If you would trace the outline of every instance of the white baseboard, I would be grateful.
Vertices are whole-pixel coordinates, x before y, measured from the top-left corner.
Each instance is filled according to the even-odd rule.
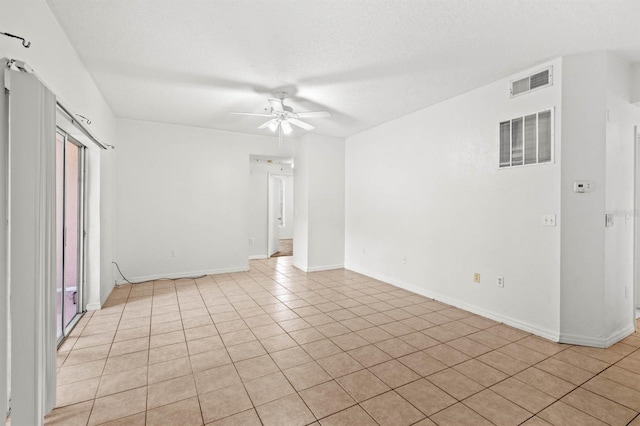
[[[244,272],[249,270],[248,265],[242,266],[196,271],[190,271],[160,275],[138,276],[134,276],[128,279],[134,283],[147,282],[145,281],[164,279],[174,279],[196,277],[204,275],[209,275],[227,273]],[[122,279],[117,280],[117,284],[126,284],[127,280]]]
[[[303,266],[294,262],[293,265],[294,267],[303,271],[304,272],[315,272],[331,270],[340,269],[344,268],[343,264],[328,265],[318,266],[313,267]]]
[[[340,269],[344,268],[344,264],[337,264],[333,265],[327,265],[312,267],[308,267],[306,272],[315,272],[331,270]]]
[[[596,338],[588,336],[573,334],[561,333],[559,342],[562,343],[581,346],[585,346],[601,348],[607,348],[606,342],[604,338]]]
[[[298,269],[299,269],[304,272],[308,272],[308,267],[299,264],[294,261],[291,265]]]
[[[412,292],[456,307],[473,313],[514,327],[531,333],[555,342],[560,341],[559,333],[553,330],[545,329],[523,321],[490,311],[485,309],[453,298],[429,291],[411,284],[406,283],[375,273],[354,266],[349,264],[345,264],[346,269],[356,272]]]
[[[269,258],[267,255],[251,255],[247,258],[250,260],[266,259]]]
[[[635,327],[631,324],[630,326],[620,330],[607,338],[604,337],[596,338],[588,336],[572,334],[561,334],[560,339],[561,343],[602,348],[607,348],[629,336],[635,332]]]
[[[635,333],[635,326],[636,325],[632,324],[615,333],[606,340],[606,347],[612,346],[613,344],[617,343],[632,334]]]

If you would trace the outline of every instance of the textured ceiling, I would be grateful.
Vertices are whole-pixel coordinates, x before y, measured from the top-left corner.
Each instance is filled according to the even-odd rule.
[[[625,1],[415,0],[208,0],[204,1],[154,0],[47,0],[50,7],[115,114],[120,117],[269,135],[269,129],[255,129],[266,119],[228,114],[233,111],[262,112],[273,93],[284,88],[293,97],[285,103],[297,110],[328,110],[333,117],[306,120],[317,126],[316,133],[334,136],[348,136],[559,56],[597,50],[610,50],[633,63],[640,62],[640,0]]]

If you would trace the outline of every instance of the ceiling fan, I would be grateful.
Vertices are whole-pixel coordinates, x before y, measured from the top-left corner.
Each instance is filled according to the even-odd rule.
[[[287,92],[277,92],[275,98],[267,99],[271,107],[265,108],[265,113],[249,113],[235,112],[231,114],[266,117],[271,119],[257,127],[258,129],[269,128],[273,133],[280,129],[286,136],[292,132],[292,125],[299,127],[305,130],[312,130],[316,127],[299,119],[302,118],[317,118],[330,117],[331,113],[322,111],[315,112],[311,111],[303,112],[294,112],[290,106],[284,105],[284,100],[287,96]]]

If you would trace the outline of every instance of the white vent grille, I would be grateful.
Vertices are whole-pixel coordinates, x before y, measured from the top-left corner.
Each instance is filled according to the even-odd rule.
[[[499,123],[499,164],[500,168],[549,163],[553,161],[553,110],[550,109]]]
[[[512,96],[513,96],[530,91],[530,77],[528,77],[512,82],[512,86],[511,91]]]
[[[552,67],[549,68],[515,81],[511,81],[511,97],[517,96],[541,88],[552,85]]]

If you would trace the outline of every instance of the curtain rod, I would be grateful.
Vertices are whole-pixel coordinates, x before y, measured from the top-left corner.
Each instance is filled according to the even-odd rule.
[[[76,119],[74,114],[65,106],[58,100],[56,100],[57,105],[60,110],[67,115],[71,122],[85,134],[88,138],[102,149],[107,150],[107,146],[108,146],[115,150],[115,147],[111,145],[102,143],[86,128],[82,122]]]
[[[21,40],[22,42],[23,47],[28,48],[31,46],[31,42],[28,41],[24,38],[19,36],[4,32],[0,32],[1,35],[5,35],[5,36]]]
[[[78,120],[71,110],[62,103],[56,95],[56,103],[58,108],[66,115],[67,115],[72,124],[75,126],[93,142],[101,148],[105,150],[109,147],[115,149],[113,145],[102,143],[93,135],[91,131],[86,128],[82,122]],[[22,72],[30,73],[36,76],[42,83],[46,85],[27,63],[19,60],[7,58],[5,66],[9,69],[13,69]],[[85,118],[88,123],[90,121]]]

